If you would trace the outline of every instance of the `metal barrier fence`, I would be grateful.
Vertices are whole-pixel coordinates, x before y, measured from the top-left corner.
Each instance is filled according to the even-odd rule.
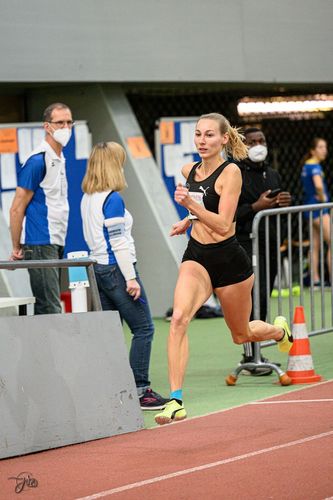
[[[296,305],[306,306],[311,315],[307,322],[309,326],[308,331],[309,336],[317,335],[333,331],[333,280],[330,275],[330,285],[325,287],[325,247],[323,225],[323,215],[326,208],[329,213],[330,240],[327,250],[331,250],[328,268],[333,270],[333,203],[321,203],[323,204],[304,205],[277,209],[263,210],[257,213],[254,218],[252,228],[252,262],[255,278],[253,293],[253,319],[260,319],[260,272],[266,272],[267,320],[271,324],[273,319],[272,314],[274,308],[274,315],[284,315],[292,325],[294,309]],[[230,385],[234,385],[239,374],[245,368],[253,369],[259,366],[273,369],[278,375],[282,385],[289,385],[287,376],[280,368],[273,363],[262,361],[261,348],[275,344],[274,340],[255,344],[253,353],[251,344],[246,344],[245,349],[248,354],[253,354],[253,362],[245,363],[237,367],[229,377]],[[308,287],[304,285],[304,263],[308,259],[311,263],[314,251],[314,236],[313,229],[314,211],[319,212],[319,256],[320,286],[316,285],[314,281],[314,269],[309,265]],[[273,249],[270,243],[271,219],[275,217],[277,265],[277,273],[274,286],[274,297],[271,296],[270,281],[271,274],[270,265],[270,253]],[[260,269],[259,262],[259,254],[265,251],[266,269]],[[260,242],[260,236],[259,229],[264,223],[264,250]],[[307,211],[308,219],[303,216]],[[287,234],[283,239],[283,232]]]
[[[58,268],[81,267],[86,267],[90,288],[92,309],[95,311],[101,311],[102,309],[94,269],[94,260],[87,258],[79,258],[81,259],[41,260],[31,260],[9,261],[0,261],[0,269],[9,270],[21,269],[46,268]]]
[[[271,323],[271,300],[269,286],[270,275],[269,260],[269,217],[276,217],[276,250],[278,255],[276,284],[278,307],[278,314],[284,314],[292,324],[295,299],[294,300],[293,286],[295,274],[299,281],[299,305],[305,305],[305,287],[303,281],[303,268],[305,256],[304,248],[309,247],[309,260],[312,261],[313,251],[313,211],[319,211],[320,243],[320,286],[314,284],[314,271],[310,265],[310,280],[308,289],[310,298],[310,326],[309,336],[333,330],[333,280],[330,284],[331,296],[331,321],[330,326],[326,328],[326,317],[324,303],[325,283],[325,259],[323,229],[323,209],[330,209],[330,230],[332,235],[333,219],[333,203],[323,203],[318,210],[318,204],[297,206],[278,209],[264,210],[256,214],[253,221],[252,231],[253,249],[253,267],[255,276],[254,293],[254,319],[260,318],[259,276],[260,270],[257,264],[259,260],[259,224],[264,218],[265,228],[266,279],[267,301],[267,321]],[[321,321],[320,328],[316,329],[315,293],[320,292],[320,299]],[[309,212],[309,233],[308,241],[304,237],[305,230],[303,212]],[[288,290],[288,314],[284,313],[282,309],[283,289]],[[297,239],[293,238],[292,231],[292,214],[297,216],[297,229],[296,233]],[[281,249],[283,242],[286,247],[287,257],[287,267],[282,266],[283,255]],[[287,235],[282,241],[282,219],[285,215]],[[294,266],[293,249],[298,246],[298,265]],[[333,262],[333,239],[330,238],[330,257],[331,269]],[[283,288],[282,270],[288,273],[285,277],[288,287]]]

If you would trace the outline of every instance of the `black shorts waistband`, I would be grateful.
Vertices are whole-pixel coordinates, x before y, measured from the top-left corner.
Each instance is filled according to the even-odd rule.
[[[236,235],[233,235],[227,239],[220,242],[204,244],[195,240],[191,235],[190,238],[190,242],[199,247],[208,249],[221,248],[227,246],[235,241],[236,241]]]

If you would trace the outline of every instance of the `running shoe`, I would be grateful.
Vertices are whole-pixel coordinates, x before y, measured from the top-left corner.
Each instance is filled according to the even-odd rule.
[[[140,406],[142,410],[160,410],[165,408],[166,403],[168,403],[170,399],[165,399],[159,394],[154,391],[150,388],[148,388],[143,395],[139,398],[140,404]]]
[[[293,344],[293,337],[286,319],[284,316],[277,316],[274,321],[274,326],[276,326],[284,330],[284,335],[282,339],[281,340],[277,342],[279,351],[282,352],[289,352]]]
[[[162,425],[169,423],[173,421],[179,421],[185,419],[187,415],[186,411],[183,405],[179,404],[175,399],[171,399],[165,406],[165,410],[155,416],[155,420],[157,424]]]

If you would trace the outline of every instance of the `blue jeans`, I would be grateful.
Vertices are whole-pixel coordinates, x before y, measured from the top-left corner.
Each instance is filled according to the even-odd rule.
[[[35,269],[29,269],[30,283],[33,295],[35,296],[36,300],[34,307],[34,315],[45,314],[53,314],[62,312],[60,297],[60,277],[59,268],[37,268]],[[63,247],[55,244],[43,245],[26,245],[23,246],[24,256],[24,260],[49,260],[62,259],[63,255]]]
[[[130,365],[132,369],[139,396],[150,386],[149,375],[149,368],[152,342],[154,331],[154,327],[145,290],[136,270],[136,279],[140,285],[141,289],[140,299],[135,300],[126,292],[126,282],[118,266],[119,265],[109,265],[95,264],[94,268],[102,306],[103,310],[118,310],[122,320],[125,320],[130,329],[133,336],[129,355],[130,361]]]

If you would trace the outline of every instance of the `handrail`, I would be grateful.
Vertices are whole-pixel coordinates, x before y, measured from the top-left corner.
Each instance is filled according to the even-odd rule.
[[[302,272],[303,268],[303,245],[305,241],[303,237],[304,222],[302,216],[303,212],[309,212],[309,250],[311,259],[313,248],[313,233],[312,224],[314,211],[318,211],[320,215],[320,253],[321,267],[320,271],[321,281],[320,292],[321,308],[321,328],[316,328],[315,315],[314,280],[312,265],[310,272],[310,320],[311,324],[309,336],[333,332],[333,280],[331,275],[330,297],[331,301],[331,320],[329,326],[325,322],[324,279],[324,270],[323,213],[324,209],[328,209],[330,216],[330,228],[331,236],[329,245],[330,249],[330,266],[333,270],[333,202],[262,210],[253,217],[251,236],[252,242],[252,265],[255,277],[253,292],[253,319],[260,320],[260,288],[259,275],[260,271],[259,256],[259,241],[260,237],[259,228],[260,223],[264,218],[265,230],[264,240],[266,265],[264,270],[266,272],[267,308],[267,321],[270,322],[270,264],[269,260],[270,244],[269,233],[270,229],[269,218],[273,215],[276,219],[276,249],[278,257],[277,262],[278,316],[282,312],[282,282],[281,277],[282,271],[281,260],[281,215],[285,215],[287,224],[287,245],[286,249],[288,253],[287,264],[287,275],[289,288],[288,292],[289,300],[289,320],[291,324],[293,320],[294,299],[293,294],[293,275],[292,246],[294,242],[292,238],[291,215],[295,214],[298,219],[298,230],[299,252],[298,264],[299,278],[299,297],[300,305],[304,306],[304,288]],[[226,380],[227,385],[235,385],[239,373],[244,369],[252,370],[258,367],[274,370],[277,374],[282,385],[290,385],[291,379],[276,365],[261,357],[260,347],[265,347],[275,344],[275,341],[266,341],[261,343],[255,342],[253,353],[251,343],[245,344],[245,352],[254,356],[250,362],[247,361],[238,365]]]
[[[324,209],[331,209],[331,226],[332,224],[333,206],[332,202],[318,204],[302,205],[280,208],[268,209],[259,211],[254,217],[252,225],[252,245],[253,249],[252,254],[252,261],[255,278],[253,293],[254,298],[253,307],[254,319],[260,319],[260,296],[258,259],[259,253],[259,224],[264,217],[267,224],[270,216],[276,216],[279,228],[278,233],[278,248],[280,248],[281,241],[279,241],[281,234],[280,219],[280,215],[287,215],[289,219],[290,214],[299,214],[299,218],[302,212],[310,212],[310,221],[312,221],[312,212],[315,211],[322,213]],[[311,300],[311,328],[316,334],[320,333],[314,327],[314,319],[315,313],[314,309],[313,286],[313,271],[311,268],[311,284],[310,288]],[[303,283],[300,279],[300,284],[301,304],[303,305],[304,296]],[[289,302],[292,307],[292,282],[289,285]],[[333,238],[331,238],[331,266],[333,270]],[[332,304],[332,320],[333,318],[333,280],[331,280]],[[290,221],[288,218],[288,238],[291,239],[290,228]],[[279,268],[280,260],[278,262],[278,281],[280,281],[281,271]],[[266,244],[269,239],[269,231],[266,226]],[[292,322],[292,316],[293,312],[290,306],[289,321]],[[310,228],[310,253],[312,248],[311,244],[312,240],[311,227]],[[321,291],[322,301],[324,292],[322,283]],[[281,296],[279,293],[278,298],[280,304],[281,302]],[[302,229],[300,226],[300,234],[302,238]],[[323,239],[322,230],[321,231],[321,240]],[[325,328],[322,328],[323,333],[326,332]],[[323,254],[323,247],[321,251],[321,257]],[[300,259],[304,256],[301,254]],[[288,251],[291,252],[291,247]],[[292,262],[289,262],[290,267]],[[288,270],[291,272],[291,268]],[[290,253],[289,260],[291,256]]]
[[[274,215],[284,213],[294,213],[310,211],[318,211],[322,210],[326,208],[333,209],[333,202],[324,202],[326,203],[303,205],[298,205],[280,208],[277,208],[261,210],[254,216],[252,227],[253,231],[257,230],[257,226],[259,225],[260,219],[267,215]]]
[[[0,269],[9,270],[24,269],[47,268],[52,268],[56,267],[58,268],[81,267],[83,266],[87,268],[88,279],[91,291],[92,306],[94,311],[101,311],[102,309],[101,303],[96,280],[94,269],[95,260],[87,258],[78,258],[76,259],[61,259],[39,260],[0,261]]]

